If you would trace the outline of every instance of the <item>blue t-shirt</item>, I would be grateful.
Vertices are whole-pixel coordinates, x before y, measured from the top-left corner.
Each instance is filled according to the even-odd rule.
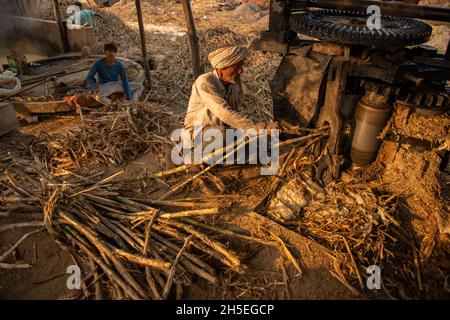
[[[106,64],[105,58],[101,58],[94,63],[88,73],[87,80],[88,85],[91,90],[96,90],[97,88],[95,77],[96,73],[98,76],[98,80],[100,84],[103,84],[111,82],[115,82],[119,80],[119,74],[122,81],[125,94],[128,100],[132,99],[128,81],[126,75],[126,69],[124,65],[116,59],[114,66],[110,67]]]

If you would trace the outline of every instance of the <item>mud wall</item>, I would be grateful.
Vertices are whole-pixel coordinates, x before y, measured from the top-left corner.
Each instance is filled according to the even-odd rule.
[[[15,51],[34,53],[41,53],[49,55],[61,52],[61,45],[58,36],[55,21],[51,21],[33,18],[14,16],[2,16],[2,32],[0,38],[1,48],[6,48]]]
[[[4,53],[13,54],[18,53],[27,55],[28,54],[48,56],[56,55],[63,52],[57,32],[56,22],[54,21],[18,16],[0,16],[2,32],[0,36],[0,51]],[[81,29],[66,30],[70,51],[75,52],[81,51],[82,47],[95,45],[95,34],[93,28],[79,28]]]

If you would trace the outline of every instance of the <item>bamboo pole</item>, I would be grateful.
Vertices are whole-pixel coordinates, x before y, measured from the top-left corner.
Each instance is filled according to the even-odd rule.
[[[142,55],[145,73],[146,78],[147,82],[147,87],[150,88],[151,81],[150,76],[150,69],[148,61],[147,51],[146,48],[145,29],[143,21],[142,13],[141,0],[135,0],[136,11],[138,20],[139,28],[139,32],[140,36],[141,44]]]

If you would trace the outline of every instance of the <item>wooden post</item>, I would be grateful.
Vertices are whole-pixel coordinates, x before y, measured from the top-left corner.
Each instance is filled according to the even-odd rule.
[[[142,15],[141,0],[135,0],[135,3],[138,21],[139,27],[139,31],[141,43],[141,48],[142,54],[145,73],[147,84],[146,83],[147,88],[150,88],[150,70],[146,47],[145,30]]]
[[[196,78],[203,73],[203,69],[200,60],[200,53],[198,39],[193,16],[190,0],[181,0],[182,4],[189,36],[192,65],[194,75]]]
[[[60,42],[61,48],[63,52],[67,52],[68,48],[66,38],[63,27],[62,22],[58,0],[53,0],[53,8],[54,16],[56,21],[56,25],[58,36]]]

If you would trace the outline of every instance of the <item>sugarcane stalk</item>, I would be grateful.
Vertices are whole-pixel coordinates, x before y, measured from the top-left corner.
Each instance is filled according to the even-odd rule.
[[[148,285],[150,289],[150,291],[153,295],[155,300],[162,300],[162,297],[159,292],[156,286],[156,281],[152,274],[151,269],[148,267],[145,268],[146,272],[146,280]]]
[[[151,230],[154,223],[158,217],[160,211],[158,210],[154,212],[150,221],[146,227],[145,232],[145,241],[143,249],[143,254],[145,257],[148,253],[149,246],[151,235]]]
[[[279,243],[280,247],[282,252],[294,266],[297,271],[298,271],[298,275],[300,276],[303,274],[302,270],[299,265],[297,261],[293,256],[285,244],[282,240],[282,239],[278,237],[278,236],[271,232],[271,235],[273,239]]]
[[[191,241],[193,236],[188,236],[183,245],[183,246],[180,251],[177,255],[173,264],[170,270],[166,284],[163,291],[162,296],[163,299],[167,299],[170,289],[172,285],[173,279],[175,275],[176,268],[184,252],[188,247]]]
[[[186,253],[185,251],[184,256],[180,261],[180,265],[181,263],[187,270],[213,284],[217,282],[217,281],[216,277],[212,274],[210,274],[215,272],[213,272],[209,273],[205,270],[201,268],[193,263],[190,262],[188,257],[187,256],[187,251]],[[171,247],[165,246],[165,248],[173,253],[175,253],[175,255],[179,252],[180,248],[179,247],[177,251]],[[208,269],[212,269],[208,266],[207,265]]]
[[[257,135],[251,138],[235,147],[235,144],[230,145],[223,148],[222,150],[226,150],[231,149],[230,151],[227,151],[225,155],[221,159],[217,160],[213,163],[197,174],[176,186],[161,196],[158,200],[164,200],[182,188],[189,183],[202,175],[210,170],[218,164],[223,163],[232,155],[237,152],[251,142],[257,139],[258,137]],[[202,159],[202,162],[206,162],[210,159],[213,159],[216,155],[221,153],[215,152],[207,158]]]
[[[208,215],[213,214],[218,214],[219,212],[219,208],[217,207],[215,208],[204,209],[198,210],[190,210],[181,212],[173,213],[165,213],[160,215],[160,218],[165,219],[169,219],[182,218],[192,216]]]
[[[186,252],[183,256],[188,259],[201,268],[206,269],[207,273],[214,274],[214,269],[193,254]],[[154,239],[160,243],[160,244],[165,246],[176,252],[180,251],[180,247],[169,241],[155,232],[153,235]]]
[[[107,245],[103,244],[103,241],[99,239],[90,231],[79,223],[69,214],[65,212],[60,212],[60,216],[64,219],[69,222],[80,232],[87,238],[96,246],[98,250],[104,253],[112,262],[116,267],[118,271],[122,274],[125,279],[143,298],[147,298],[147,294],[129,273],[121,262],[116,258]]]
[[[113,283],[117,283],[124,291],[128,296],[135,300],[140,300],[142,299],[138,292],[131,286],[127,283],[111,268],[95,254],[80,240],[78,235],[77,235],[66,226],[67,231],[72,235],[67,237],[77,244],[81,249],[83,251],[100,266]]]
[[[201,243],[193,241],[192,245],[199,250],[205,253],[233,269],[236,269],[236,265],[225,257],[219,253],[203,243]],[[163,234],[165,234],[175,238],[181,241],[185,241],[184,240],[187,236],[180,233],[173,229],[168,227],[169,226],[163,226],[155,225],[154,228],[159,232]]]
[[[211,225],[203,223],[193,219],[185,218],[186,219],[182,219],[182,221],[199,227],[227,235],[233,237],[239,238],[255,242],[265,245],[272,246],[274,246],[274,242],[261,239],[250,236],[237,233],[230,230],[225,229],[221,228]]]
[[[138,264],[167,272],[169,271],[172,264],[168,262],[159,261],[154,259],[147,258],[129,253],[117,248],[111,247],[111,250],[118,255],[123,257],[133,262]]]
[[[224,256],[231,264],[233,269],[239,267],[241,264],[239,258],[229,251],[221,244],[216,241],[210,239],[205,235],[199,232],[187,225],[171,220],[164,220],[164,222],[170,225],[178,227],[181,230],[183,230],[190,234],[195,236],[197,239],[201,240],[204,244],[213,249],[208,251],[217,252]],[[213,254],[216,256],[218,254]]]
[[[134,198],[133,200],[136,201],[142,202],[146,202],[150,205],[158,206],[175,207],[189,207],[193,208],[198,207],[210,207],[210,204],[208,203],[191,202],[185,201],[165,200],[152,200],[148,199],[148,200]]]
[[[101,283],[99,282],[100,278],[100,276],[98,273],[97,267],[93,259],[91,258],[89,258],[89,264],[92,270],[92,272],[94,276],[95,296],[96,300],[103,300],[103,293],[101,287]]]

